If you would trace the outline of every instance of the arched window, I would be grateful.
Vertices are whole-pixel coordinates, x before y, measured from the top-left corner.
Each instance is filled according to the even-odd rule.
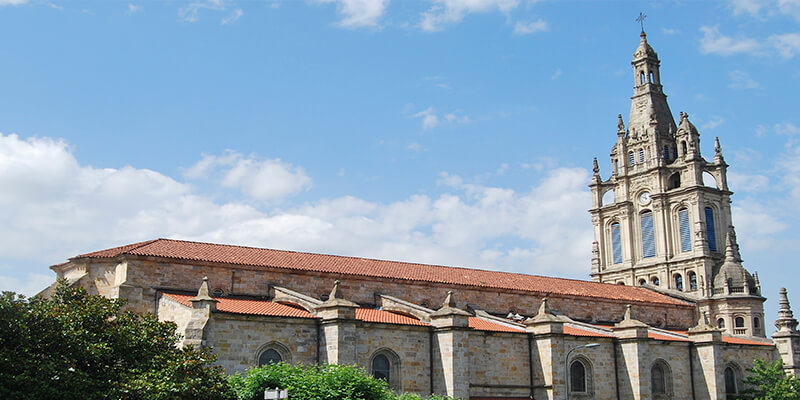
[[[388,348],[384,348],[375,352],[372,357],[370,365],[372,376],[378,379],[382,379],[386,381],[389,387],[393,390],[398,391],[402,390],[401,384],[402,382],[400,375],[400,358],[395,352]]]
[[[655,83],[654,77],[654,73],[652,72],[650,72],[649,75],[649,83]]]
[[[690,291],[698,290],[697,289],[697,279],[696,275],[693,271],[689,271],[687,275],[688,275],[689,285]]]
[[[259,366],[274,364],[282,362],[291,363],[291,354],[288,348],[280,343],[276,342],[270,342],[260,347],[255,362]]]
[[[679,274],[675,274],[674,277],[675,288],[680,291],[683,291],[683,279],[681,275]]]
[[[656,286],[658,286],[660,285],[660,281],[658,277],[657,276],[653,276],[651,279],[651,283]]]
[[[744,318],[740,316],[737,317],[736,316],[734,322],[736,323],[734,324],[735,328],[744,328],[745,326],[744,322]]]
[[[639,149],[639,161],[640,163],[644,163],[645,156],[644,151],[643,149]]]
[[[687,145],[686,141],[682,141],[681,144],[681,148],[682,152],[681,155],[685,156],[687,152]]]
[[[617,159],[615,159],[613,163],[613,166],[614,174],[617,174],[619,171],[619,163]]]
[[[654,399],[669,399],[672,393],[672,388],[671,373],[668,365],[662,360],[657,360],[651,368],[651,388]]]
[[[678,211],[679,226],[680,236],[681,252],[691,251],[692,248],[691,243],[691,227],[689,219],[689,213],[687,208],[683,208]]]
[[[640,74],[640,83],[641,85],[645,84],[645,75],[643,71],[641,71]]]
[[[629,165],[632,166],[635,164],[635,157],[633,151],[629,152]]]
[[[647,283],[646,279],[639,279],[638,284],[639,282],[639,286],[642,286],[646,284]]]
[[[714,213],[713,209],[709,207],[705,207],[705,218],[707,238],[709,249],[712,251],[717,251],[717,243],[716,239],[714,217]]]
[[[612,256],[613,263],[618,264],[622,262],[621,236],[620,229],[620,225],[617,221],[611,225]]]
[[[670,176],[668,184],[668,188],[669,190],[673,189],[678,188],[681,186],[681,176],[679,172],[677,172]]]
[[[614,204],[615,202],[615,196],[614,191],[615,190],[611,189],[604,193],[601,199],[601,206],[605,206],[607,205]]]
[[[570,393],[586,393],[586,370],[584,364],[577,360],[572,362],[570,366]]]
[[[725,322],[724,318],[718,318],[717,322],[718,328],[723,329],[725,328]]]
[[[653,216],[651,211],[645,211],[640,216],[641,224],[642,246],[642,253],[644,258],[654,257],[656,254],[656,249]]]
[[[664,148],[664,158],[665,160],[669,160],[670,158],[670,150],[668,145],[665,145]]]
[[[762,332],[761,331],[760,321],[758,317],[754,317],[753,320],[753,326],[752,328],[754,335],[758,335]]]
[[[724,373],[724,378],[726,399],[733,400],[739,398],[739,394],[742,383],[741,378],[741,369],[735,364],[731,363],[725,368]]]

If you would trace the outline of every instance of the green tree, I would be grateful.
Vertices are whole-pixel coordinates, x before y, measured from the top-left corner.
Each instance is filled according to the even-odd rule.
[[[750,369],[751,375],[745,379],[746,388],[739,399],[742,400],[800,400],[800,380],[792,376],[788,376],[784,371],[780,360],[770,363],[764,361],[760,359],[756,359],[752,368]]]
[[[215,359],[208,349],[178,348],[175,323],[161,322],[152,314],[142,315],[122,310],[125,301],[87,294],[84,289],[68,287],[61,282],[50,299],[28,298],[9,292],[0,295],[0,399],[123,399],[127,400],[150,399],[160,400],[185,399],[231,399],[233,394],[221,367],[212,365]]]

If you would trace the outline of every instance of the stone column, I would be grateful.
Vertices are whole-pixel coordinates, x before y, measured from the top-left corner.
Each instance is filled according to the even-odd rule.
[[[350,301],[343,299],[340,289],[340,281],[336,280],[328,299],[316,308],[317,316],[321,318],[322,340],[324,347],[321,351],[321,362],[332,364],[356,364],[356,337],[356,326],[355,311],[358,305]]]
[[[650,399],[650,378],[647,366],[641,363],[649,347],[648,338],[648,332],[649,326],[633,318],[631,305],[627,305],[623,320],[612,328],[615,336],[619,338],[620,351],[617,359],[619,374],[620,396],[624,399]]]
[[[534,335],[533,342],[531,359],[539,361],[539,365],[534,375],[535,379],[542,383],[546,388],[535,390],[535,398],[552,400],[564,398],[566,388],[565,353],[563,335],[563,320],[554,314],[548,305],[548,299],[544,297],[536,316],[530,318],[524,322],[529,332]]]
[[[434,373],[430,379],[434,379],[434,391],[438,394],[445,394],[452,397],[463,399],[469,399],[470,361],[468,352],[469,342],[468,312],[457,308],[452,291],[449,291],[441,309],[430,314],[431,323],[434,327]]]
[[[772,335],[783,363],[783,368],[787,374],[795,376],[800,376],[800,332],[797,331],[798,322],[793,316],[788,299],[786,288],[780,288],[778,319],[774,323],[779,330]]]
[[[722,331],[709,323],[707,315],[703,312],[696,326],[688,330],[688,337],[694,344],[694,351],[692,355],[693,371],[691,371],[695,384],[695,395],[698,400],[709,400],[725,398],[724,372],[722,354]]]
[[[208,277],[204,277],[198,292],[197,296],[191,299],[192,305],[192,309],[190,319],[185,330],[183,344],[184,346],[191,345],[195,347],[202,347],[206,345],[206,329],[211,319],[211,314],[216,311],[216,304],[218,301],[214,299],[209,295],[208,282]]]

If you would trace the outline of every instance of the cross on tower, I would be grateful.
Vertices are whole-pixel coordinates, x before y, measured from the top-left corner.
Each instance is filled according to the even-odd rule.
[[[641,26],[642,33],[644,32],[643,23],[647,16],[647,15],[642,12],[641,11],[639,15],[636,19],[637,22],[640,22]]]

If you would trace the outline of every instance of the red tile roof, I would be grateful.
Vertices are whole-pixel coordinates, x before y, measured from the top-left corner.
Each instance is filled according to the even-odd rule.
[[[201,261],[250,266],[393,279],[398,279],[485,288],[526,291],[541,294],[567,295],[639,303],[664,304],[681,307],[693,307],[689,303],[642,288],[577,280],[485,270],[339,256],[195,242],[166,239],[158,239],[80,255],[72,259],[89,258],[112,258],[122,255],[135,255],[161,257],[191,261]]]
[[[364,308],[356,308],[356,319],[366,322],[370,322],[401,325],[424,326],[429,326],[429,324],[423,322],[418,319],[395,313],[380,310]]]
[[[217,299],[217,311],[222,312],[238,314],[286,317],[303,318],[317,318],[304,310],[273,302],[262,300],[253,300],[221,297]],[[192,307],[190,299],[195,297],[191,295],[167,293],[162,294],[188,307]]]
[[[501,332],[522,333],[527,332],[521,328],[516,328],[475,317],[468,317],[468,326],[473,329],[481,331]]]
[[[662,334],[655,332],[649,331],[648,333],[648,337],[649,339],[666,341],[671,341],[690,342],[690,340],[686,337],[679,337],[668,335]]]
[[[583,329],[577,327],[565,325],[564,324],[563,329],[564,334],[572,336],[591,337],[599,337],[610,338],[614,337],[613,335],[594,331]]]
[[[773,344],[771,343],[752,340],[741,338],[726,336],[722,336],[722,340],[724,343],[735,344],[753,345],[768,346],[773,346]]]

